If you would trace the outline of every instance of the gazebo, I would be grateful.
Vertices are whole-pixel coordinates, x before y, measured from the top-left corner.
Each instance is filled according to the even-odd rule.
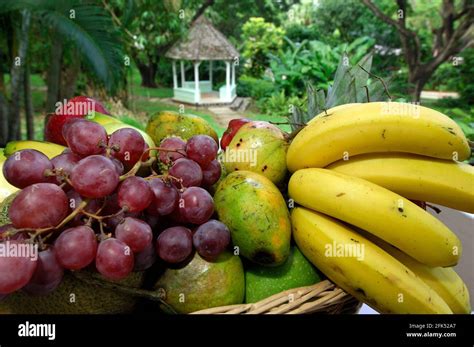
[[[174,100],[181,102],[200,105],[219,104],[225,104],[232,103],[237,96],[236,91],[235,64],[236,60],[239,56],[238,52],[222,33],[218,31],[204,15],[200,15],[193,23],[186,37],[173,45],[167,52],[165,56],[172,59]],[[213,90],[213,63],[216,61],[224,61],[226,65],[226,83],[216,91]],[[194,69],[194,78],[186,81],[184,61],[189,61],[193,63]],[[199,69],[200,64],[208,61],[209,67],[209,74],[206,79],[200,79]],[[180,63],[180,83],[178,83],[177,66],[178,60]]]

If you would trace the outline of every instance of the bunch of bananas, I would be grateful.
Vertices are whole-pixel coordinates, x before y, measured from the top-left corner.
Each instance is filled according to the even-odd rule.
[[[470,157],[470,146],[460,127],[447,116],[426,107],[392,102],[375,102],[363,104],[347,104],[330,109],[314,118],[294,139],[288,150],[287,163],[289,170],[294,172],[289,183],[289,195],[299,205],[292,210],[293,235],[298,246],[305,256],[329,278],[346,291],[382,313],[471,313],[469,295],[465,284],[452,268],[459,260],[462,250],[461,243],[453,232],[436,218],[410,200],[426,201],[473,213],[474,209],[474,167],[460,162]]]

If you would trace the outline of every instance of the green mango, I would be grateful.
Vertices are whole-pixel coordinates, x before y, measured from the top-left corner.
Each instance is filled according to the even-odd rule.
[[[196,251],[192,260],[185,266],[177,269],[169,268],[165,272],[159,279],[155,285],[155,289],[164,289],[166,294],[165,301],[168,304],[178,313],[188,313],[214,307],[236,304],[240,304],[243,302],[245,293],[244,272],[242,263],[239,257],[227,251],[219,256],[215,261],[208,261],[199,256]]]
[[[269,266],[282,264],[290,253],[291,226],[288,210],[284,199],[277,187],[266,177],[249,171],[234,171],[221,181],[214,196],[215,209],[219,218],[230,230],[233,244],[238,247],[239,254],[256,263]]]
[[[258,265],[254,265],[248,268],[246,272],[246,303],[253,303],[264,299],[278,293],[291,289],[315,284],[321,281],[316,269],[303,255],[296,246],[292,246],[290,255],[285,263],[277,267],[266,267]]]
[[[244,170],[254,172],[263,175],[277,185],[283,181],[286,176],[287,171],[286,160],[286,155],[289,145],[286,134],[282,132],[279,128],[267,122],[259,121],[254,121],[243,125],[238,131],[226,149],[224,159],[224,163],[227,171],[232,172],[238,170]]]

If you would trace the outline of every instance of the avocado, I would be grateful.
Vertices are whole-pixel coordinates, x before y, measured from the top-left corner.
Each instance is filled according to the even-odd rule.
[[[196,252],[190,262],[183,267],[175,269],[173,268],[168,268],[155,285],[155,290],[163,289],[166,294],[165,301],[168,304],[178,313],[188,313],[214,307],[236,304],[240,304],[244,301],[245,287],[245,278],[242,263],[239,257],[227,251],[219,256],[215,261],[208,261],[204,259]]]
[[[254,265],[247,269],[245,276],[246,278],[246,303],[253,303],[286,290],[315,284],[321,280],[316,269],[303,255],[296,246],[292,246],[289,256],[285,263],[277,267],[269,267],[258,265]]]

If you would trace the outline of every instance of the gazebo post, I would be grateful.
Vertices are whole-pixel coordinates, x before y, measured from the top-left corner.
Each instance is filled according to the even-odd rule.
[[[235,72],[235,62],[232,62],[232,87],[235,87],[236,83]]]
[[[172,62],[173,78],[173,88],[176,89],[178,88],[177,71],[176,70],[176,62],[174,59]]]
[[[195,99],[195,103],[199,103],[200,101],[200,96],[199,77],[199,68],[200,62],[196,62],[198,61],[194,62],[194,66],[195,82],[195,93],[194,97]]]
[[[213,72],[213,62],[214,61],[210,60],[209,65],[209,80],[212,88]]]
[[[185,80],[185,76],[184,61],[182,60],[180,61],[181,75],[181,87],[184,88]]]
[[[226,88],[227,100],[228,102],[231,98],[230,91],[230,62],[228,61],[226,61]]]

